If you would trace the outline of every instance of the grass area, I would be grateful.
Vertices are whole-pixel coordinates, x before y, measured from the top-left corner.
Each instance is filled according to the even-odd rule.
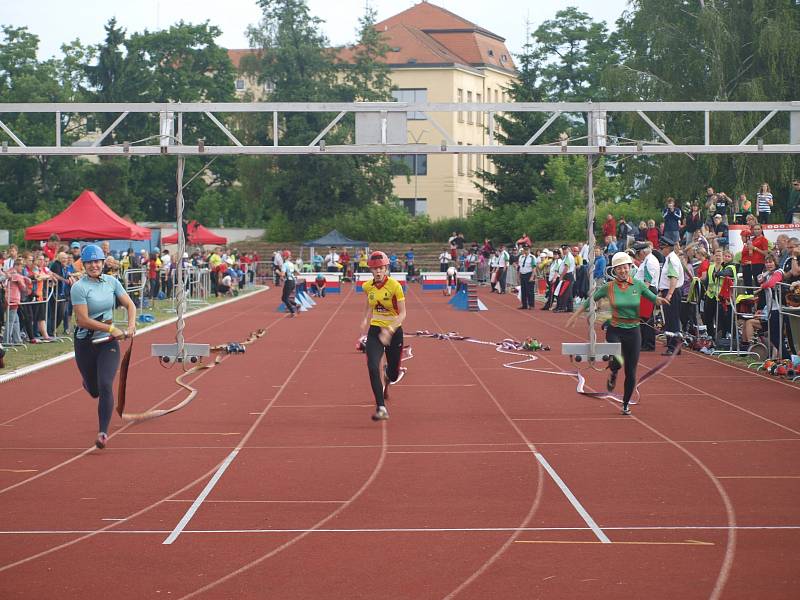
[[[15,350],[11,348],[6,348],[5,369],[0,371],[0,375],[6,374],[14,370],[62,355],[73,351],[73,344],[69,339],[63,341],[44,344],[29,344],[27,348],[19,347]],[[154,309],[145,309],[142,314],[152,314],[156,320],[152,323],[137,323],[137,331],[142,331],[159,322],[175,317],[171,302],[165,300],[156,302]],[[211,296],[207,302],[212,305],[231,298],[229,297],[216,297]],[[186,315],[207,305],[198,306],[193,304],[188,304]],[[240,296],[251,293],[260,288],[254,287],[248,287],[240,292]],[[124,320],[124,311],[115,311],[114,321]]]

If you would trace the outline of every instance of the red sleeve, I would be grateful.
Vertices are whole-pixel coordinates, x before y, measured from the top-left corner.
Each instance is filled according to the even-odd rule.
[[[783,273],[781,269],[777,269],[773,273],[768,280],[761,284],[761,289],[770,288],[774,288],[776,284],[783,280]]]

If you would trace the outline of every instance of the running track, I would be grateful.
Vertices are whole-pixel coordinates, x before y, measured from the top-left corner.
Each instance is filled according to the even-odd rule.
[[[561,342],[585,339],[585,323],[566,331],[564,315],[517,311],[514,297],[480,293],[490,312],[466,313],[450,309],[442,296],[410,287],[405,331],[414,352],[406,378],[391,391],[390,421],[375,425],[369,418],[373,408],[363,356],[354,351],[364,299],[347,287],[294,320],[275,311],[280,291],[271,290],[188,319],[187,340],[214,344],[242,340],[255,327],[268,327],[267,336],[194,380],[199,396],[184,411],[132,427],[115,418],[108,450],[93,450],[97,406],[81,389],[74,363],[64,363],[0,386],[0,598],[385,598],[562,598],[613,599],[798,598],[800,579],[800,397],[796,386],[685,352],[667,370],[643,385],[644,399],[629,418],[618,415],[619,404],[577,396],[572,378],[503,368],[509,357],[482,345],[411,337],[414,330],[453,331],[489,341],[533,335],[557,349]],[[148,357],[150,342],[167,342],[175,332],[168,327],[138,338],[129,377],[128,402],[132,411],[177,403],[175,375]],[[524,366],[542,370],[570,370],[570,362],[555,350]],[[604,386],[604,374],[589,372],[586,379],[596,390]],[[660,357],[646,354],[641,367],[652,366]]]

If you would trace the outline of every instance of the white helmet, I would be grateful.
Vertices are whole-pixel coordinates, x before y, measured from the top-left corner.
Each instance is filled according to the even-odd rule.
[[[624,264],[633,264],[631,256],[625,252],[616,252],[612,258],[611,265],[612,269]]]

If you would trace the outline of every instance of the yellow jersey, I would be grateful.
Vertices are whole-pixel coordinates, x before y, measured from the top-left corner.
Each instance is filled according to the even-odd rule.
[[[376,284],[374,279],[364,282],[362,287],[367,296],[369,304],[372,308],[372,318],[369,324],[381,327],[394,326],[395,319],[399,314],[399,302],[404,301],[404,295],[402,287],[395,279],[388,277],[380,284]]]

